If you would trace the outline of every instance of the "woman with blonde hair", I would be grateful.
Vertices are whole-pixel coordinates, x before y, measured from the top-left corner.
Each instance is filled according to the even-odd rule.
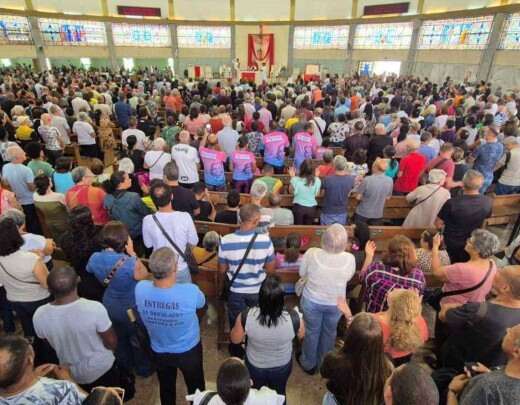
[[[417,291],[398,288],[391,291],[387,296],[388,310],[377,313],[374,315],[380,323],[382,329],[384,348],[385,352],[389,355],[396,367],[409,361],[414,352],[428,339],[428,329],[426,321],[421,315],[422,305],[422,301]]]

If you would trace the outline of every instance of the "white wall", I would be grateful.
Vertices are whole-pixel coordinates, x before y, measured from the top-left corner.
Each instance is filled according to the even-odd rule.
[[[288,52],[288,45],[289,27],[285,25],[269,25],[264,27],[264,33],[274,33],[275,65],[280,66],[287,66]],[[242,67],[247,65],[248,38],[248,34],[255,34],[259,33],[259,27],[255,25],[236,25],[236,56],[240,59]]]
[[[174,0],[175,17],[181,19],[204,20],[230,20],[230,1],[214,0]]]
[[[235,12],[237,20],[246,21],[278,20],[288,20],[290,12],[290,0],[235,0]]]
[[[41,11],[54,12],[69,12],[79,14],[102,15],[101,2],[100,0],[67,1],[60,0],[32,0],[33,5],[34,9]]]
[[[319,20],[330,19],[351,18],[352,3],[351,0],[344,0],[340,1],[336,0],[317,0],[308,2],[296,0],[295,20]]]
[[[10,8],[17,9],[21,9],[21,10],[25,9],[25,0],[2,0],[0,4],[0,7]]]

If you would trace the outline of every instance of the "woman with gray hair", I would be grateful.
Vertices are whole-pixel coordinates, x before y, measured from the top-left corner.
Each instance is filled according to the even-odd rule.
[[[334,348],[337,324],[343,311],[346,316],[350,316],[350,312],[345,302],[346,286],[355,273],[355,258],[351,253],[345,252],[347,246],[348,238],[346,229],[337,223],[327,228],[322,237],[321,248],[309,248],[303,257],[299,272],[300,276],[305,283],[301,299],[301,304],[306,330],[306,335],[303,343],[301,356],[296,359],[306,373],[313,374],[319,366],[325,354]]]
[[[420,186],[406,195],[406,200],[414,206],[408,214],[402,226],[405,228],[435,228],[434,223],[440,210],[444,204],[451,196],[449,190],[443,187],[446,177],[446,171],[439,169],[431,169],[428,174],[428,184]]]
[[[438,234],[433,238],[432,257],[432,267],[433,275],[444,283],[442,288],[444,293],[449,292],[463,290],[473,287],[479,287],[468,292],[445,297],[440,301],[441,307],[441,313],[446,310],[470,302],[479,303],[484,301],[492,286],[495,273],[497,269],[496,265],[492,259],[493,254],[499,247],[499,240],[497,236],[487,230],[481,229],[475,229],[467,240],[464,249],[470,257],[469,261],[462,263],[456,263],[446,266],[442,266],[439,251],[442,240],[442,236]]]
[[[99,151],[96,142],[96,132],[91,124],[91,120],[86,112],[80,112],[78,115],[78,120],[73,124],[72,129],[73,133],[77,136],[78,142],[80,149],[80,155],[85,157],[96,158],[100,156]]]
[[[203,266],[212,269],[217,270],[218,264],[218,248],[220,244],[220,236],[217,232],[213,231],[208,231],[204,236],[202,242],[202,247],[195,247],[191,250],[196,261],[199,266]]]

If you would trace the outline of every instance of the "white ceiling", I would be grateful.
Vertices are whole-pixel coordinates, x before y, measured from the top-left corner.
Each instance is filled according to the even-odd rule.
[[[290,16],[290,0],[235,0],[235,16],[238,21],[288,20]],[[181,19],[204,20],[230,20],[230,0],[173,0],[176,17]],[[300,20],[337,19],[352,17],[352,0],[296,0],[295,19]],[[102,15],[101,0],[82,0],[78,1],[64,0],[31,0],[35,9],[43,11],[66,12],[76,14],[87,14]],[[500,5],[502,0],[424,0],[424,13],[459,10],[489,6]],[[117,15],[117,5],[160,7],[162,17],[168,17],[168,0],[107,0],[110,15]],[[358,0],[357,16],[362,15],[364,5],[395,3],[403,0]],[[0,7],[19,9],[25,9],[25,0],[0,0]],[[409,12],[413,14],[417,11],[418,0],[410,0]],[[510,0],[509,3],[520,3],[520,0]]]

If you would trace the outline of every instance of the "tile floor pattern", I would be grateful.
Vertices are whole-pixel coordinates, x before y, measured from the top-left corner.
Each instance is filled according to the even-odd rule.
[[[289,405],[320,405],[326,389],[324,382],[319,375],[310,376],[304,373],[294,360],[293,365],[293,371],[289,380],[287,397]],[[223,350],[218,351],[216,345],[216,324],[208,325],[204,319],[201,332],[204,350],[204,367],[207,389],[215,389],[216,377],[219,366],[227,357],[227,351]],[[136,385],[136,395],[134,399],[126,403],[129,405],[160,405],[159,394],[159,388],[156,374],[148,378],[137,378]],[[189,403],[185,400],[186,390],[182,374],[178,371],[177,384],[177,405],[184,405]]]

